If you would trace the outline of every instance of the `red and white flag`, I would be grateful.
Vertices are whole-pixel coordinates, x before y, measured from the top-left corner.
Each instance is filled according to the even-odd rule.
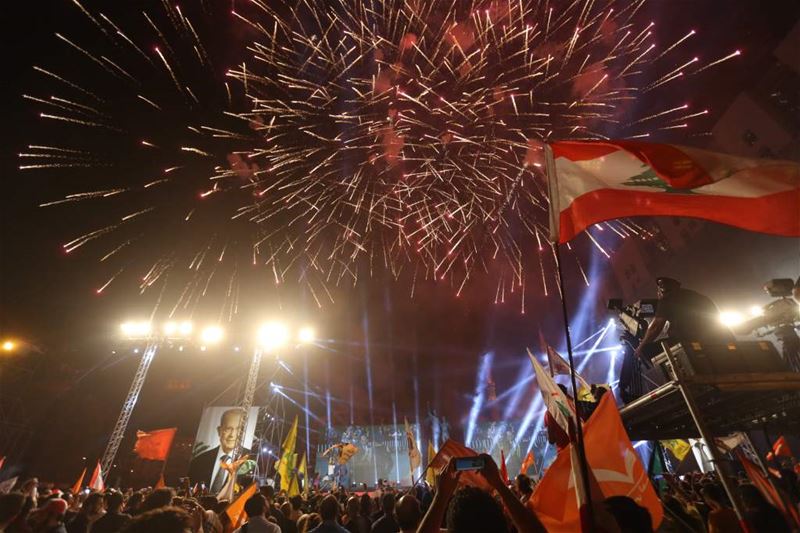
[[[100,492],[105,490],[105,487],[102,475],[101,466],[99,460],[94,470],[88,486],[91,490]]]
[[[800,236],[800,165],[796,162],[744,158],[681,146],[630,141],[565,141],[551,143],[548,149],[547,168],[550,203],[550,220],[551,238],[554,242],[565,243],[593,224],[612,219],[635,216],[675,216],[705,219],[757,232],[796,237]]]

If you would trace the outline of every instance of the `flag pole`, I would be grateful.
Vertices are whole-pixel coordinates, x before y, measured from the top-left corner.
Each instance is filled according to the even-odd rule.
[[[558,235],[553,229],[558,227],[559,208],[557,210],[558,196],[555,163],[552,150],[549,144],[544,144],[545,156],[545,165],[548,188],[551,235],[552,245],[554,249],[560,297],[570,370],[570,377],[575,405],[577,419],[575,425],[578,456],[583,488],[586,496],[588,525],[589,531],[594,531],[594,521],[588,464],[585,451],[583,433],[580,414],[582,410],[578,400],[578,391],[570,329],[569,315],[566,302],[566,295],[563,278],[562,263]]]

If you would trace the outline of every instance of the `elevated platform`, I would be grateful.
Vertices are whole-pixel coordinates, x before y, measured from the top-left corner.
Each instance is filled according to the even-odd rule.
[[[766,421],[773,429],[777,426],[786,432],[800,432],[800,374],[792,372],[774,372],[770,373],[727,374],[716,376],[694,376],[683,380],[684,385],[689,387],[709,429],[716,436],[724,436],[734,432],[762,429]],[[681,438],[699,438],[700,434],[692,418],[676,380],[671,380],[622,408],[620,413],[631,440],[659,440]]]

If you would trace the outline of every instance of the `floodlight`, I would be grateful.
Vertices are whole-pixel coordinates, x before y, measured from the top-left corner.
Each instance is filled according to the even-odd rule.
[[[222,328],[218,326],[208,326],[202,330],[200,337],[202,342],[206,344],[215,344],[221,341],[224,336],[224,332]]]
[[[283,324],[276,322],[271,322],[264,325],[259,329],[257,338],[258,344],[262,349],[269,350],[273,350],[281,347],[287,344],[289,337],[289,333],[287,329]]]
[[[178,325],[175,321],[171,321],[164,324],[163,329],[164,334],[168,336],[173,336],[177,333],[178,329]]]
[[[749,312],[752,317],[759,317],[764,315],[764,308],[760,306],[755,305],[750,307]]]
[[[300,343],[305,344],[314,342],[315,338],[315,334],[314,330],[310,327],[304,327],[299,330],[298,335],[298,339]]]
[[[2,347],[3,351],[7,352],[11,352],[12,351],[16,348],[16,343],[11,340],[7,340],[3,342]]]
[[[745,318],[741,313],[734,311],[724,311],[720,313],[719,319],[722,324],[727,327],[734,327],[739,325],[743,322]]]
[[[124,335],[131,338],[146,337],[150,335],[151,331],[151,323],[144,321],[129,321],[121,324],[121,330]]]

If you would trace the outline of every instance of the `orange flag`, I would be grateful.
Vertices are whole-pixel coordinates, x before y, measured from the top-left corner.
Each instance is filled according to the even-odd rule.
[[[535,466],[535,458],[533,452],[529,451],[522,463],[520,470],[520,474],[527,474],[527,471],[533,466]]]
[[[501,459],[500,474],[503,481],[507,486],[509,483],[508,473],[506,465],[506,461],[505,459],[504,452],[501,448]]]
[[[163,471],[154,487],[156,489],[162,488],[166,487],[166,485],[163,473]]]
[[[591,470],[590,474],[605,498],[617,495],[629,497],[649,511],[654,531],[658,528],[663,518],[663,508],[633,447],[624,428],[612,394],[607,393],[602,398],[596,410],[584,427],[584,438],[587,460]],[[535,512],[550,533],[580,531],[580,518],[572,469],[571,451],[573,444],[559,451],[556,459],[546,472],[529,501],[529,505]]]
[[[244,508],[246,501],[258,492],[258,484],[254,482],[228,505],[225,511],[229,519],[233,529],[239,528],[244,520],[246,514]]]
[[[134,447],[134,451],[139,457],[143,459],[165,461],[167,458],[177,430],[177,428],[168,428],[164,429],[154,430],[149,432],[137,431],[137,439]]]
[[[72,494],[76,495],[80,492],[87,469],[85,466],[84,468],[78,479],[71,489]]]

